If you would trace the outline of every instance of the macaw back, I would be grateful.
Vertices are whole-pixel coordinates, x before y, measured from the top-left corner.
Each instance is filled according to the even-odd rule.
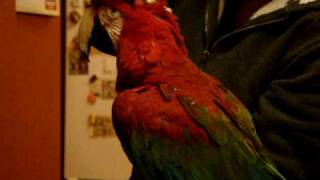
[[[117,61],[118,72],[117,87],[118,95],[113,105],[113,122],[118,136],[127,155],[134,167],[132,179],[141,180],[145,179],[149,180],[210,180],[219,179],[258,180],[285,179],[276,169],[266,156],[265,151],[256,133],[250,114],[240,101],[215,78],[207,75],[197,68],[188,57],[184,43],[174,15],[166,10],[162,3],[157,3],[132,7],[125,3],[115,0],[110,0],[105,3],[123,14],[125,21],[121,32]]]

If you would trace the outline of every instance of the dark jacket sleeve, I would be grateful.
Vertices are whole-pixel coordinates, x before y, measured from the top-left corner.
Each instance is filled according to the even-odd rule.
[[[273,158],[276,162],[285,171],[294,170],[287,173],[290,174],[302,175],[302,172],[300,168],[307,169],[315,172],[319,169],[318,162],[320,162],[320,109],[320,81],[319,83],[320,76],[319,71],[320,65],[319,61],[307,68],[306,71],[299,75],[291,78],[274,80],[271,84],[270,89],[259,99],[259,109],[253,113],[254,119],[258,129],[259,134],[264,143],[274,154]]]
[[[259,99],[258,108],[252,113],[256,124],[259,135],[264,143],[271,153],[271,157],[279,167],[281,172],[288,176],[288,179],[297,179],[298,176],[302,179],[320,179],[319,173],[320,169],[319,163],[320,161],[320,20],[311,15],[308,17],[301,24],[297,23],[288,41],[288,45],[285,50],[286,54],[282,61],[278,63],[279,72],[271,82],[268,89]]]

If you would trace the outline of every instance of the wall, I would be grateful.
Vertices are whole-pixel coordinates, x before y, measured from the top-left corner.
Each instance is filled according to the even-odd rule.
[[[61,176],[61,109],[61,26],[60,17],[50,17],[16,14],[15,11],[15,0],[0,0],[1,13],[0,22],[0,133],[0,179],[13,180],[58,180]]]

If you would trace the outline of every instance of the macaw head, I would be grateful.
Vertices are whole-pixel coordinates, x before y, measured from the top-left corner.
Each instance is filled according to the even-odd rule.
[[[135,16],[134,10],[139,7],[147,8],[151,11],[156,11],[160,8],[164,8],[165,7],[167,11],[171,11],[167,6],[167,0],[92,0],[92,7],[87,9],[84,14],[81,21],[78,37],[80,48],[85,55],[89,56],[90,48],[92,46],[103,52],[108,54],[115,55],[118,48],[120,34],[125,20],[130,17]]]

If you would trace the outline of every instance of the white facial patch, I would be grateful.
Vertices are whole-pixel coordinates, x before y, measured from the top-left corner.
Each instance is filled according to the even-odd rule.
[[[105,29],[107,31],[110,38],[112,42],[115,49],[117,50],[119,41],[120,34],[123,26],[123,18],[120,13],[119,11],[114,10],[109,7],[100,7],[98,11],[98,16],[101,24]]]

